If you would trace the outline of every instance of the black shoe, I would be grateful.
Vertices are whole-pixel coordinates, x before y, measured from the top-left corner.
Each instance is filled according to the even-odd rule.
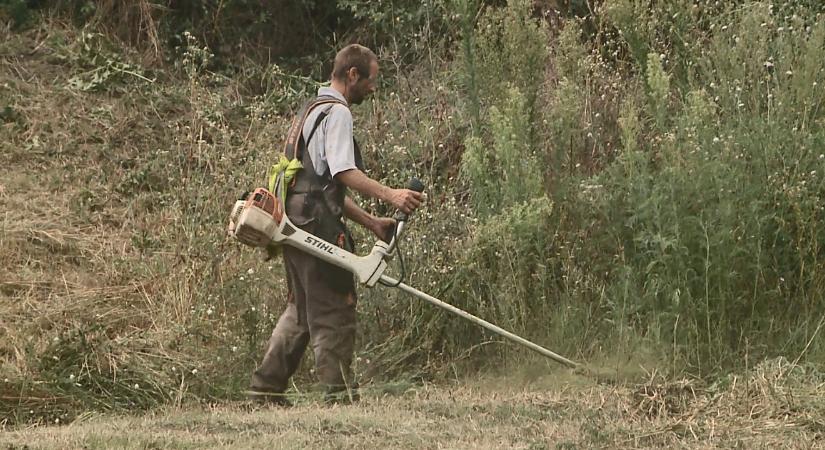
[[[291,401],[289,401],[285,394],[281,392],[273,392],[250,389],[248,392],[249,399],[256,403],[264,405],[282,407],[292,407],[293,405]]]

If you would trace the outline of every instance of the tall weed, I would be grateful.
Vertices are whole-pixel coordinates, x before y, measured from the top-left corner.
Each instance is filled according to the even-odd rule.
[[[823,281],[817,269],[823,262],[816,251],[822,238],[820,197],[819,156],[814,143],[822,141],[821,130],[809,126],[821,119],[822,33],[815,11],[805,7],[747,2],[708,18],[716,5],[698,4],[683,32],[654,18],[668,15],[670,6],[651,6],[619,1],[606,3],[606,15],[620,30],[637,68],[633,73],[645,74],[644,80],[626,81],[615,97],[623,98],[617,123],[623,150],[609,167],[586,183],[601,186],[585,197],[594,212],[610,250],[604,255],[620,255],[620,263],[603,278],[614,303],[623,304],[623,318],[636,331],[670,347],[681,361],[672,368],[688,366],[705,375],[743,360],[781,353],[797,358],[821,350],[814,341],[816,326],[825,310],[818,288]],[[579,105],[592,101],[587,85],[572,84],[568,77],[558,86]],[[642,20],[630,23],[630,12]],[[594,267],[604,265],[595,254]],[[674,42],[684,43],[676,52]],[[646,94],[639,96],[641,82]]]

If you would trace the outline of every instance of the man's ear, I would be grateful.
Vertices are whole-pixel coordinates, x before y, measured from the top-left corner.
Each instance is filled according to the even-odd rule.
[[[357,68],[353,66],[348,69],[347,74],[348,79],[351,83],[355,83],[359,80],[360,76],[360,75]]]

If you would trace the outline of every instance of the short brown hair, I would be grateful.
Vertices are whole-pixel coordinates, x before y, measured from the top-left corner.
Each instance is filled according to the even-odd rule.
[[[340,80],[346,78],[346,74],[350,68],[355,67],[360,75],[365,78],[370,77],[370,66],[373,61],[377,61],[377,58],[373,51],[366,47],[358,44],[350,44],[339,51],[335,56],[332,77]]]

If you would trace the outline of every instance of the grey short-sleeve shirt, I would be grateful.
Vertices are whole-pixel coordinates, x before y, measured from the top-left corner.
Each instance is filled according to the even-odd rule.
[[[328,168],[332,177],[341,172],[356,168],[353,134],[353,120],[352,115],[348,107],[341,104],[317,106],[308,116],[303,127],[303,137],[307,140],[317,119],[322,112],[326,111],[327,115],[319,125],[306,148],[312,160],[315,171],[318,175],[323,175]],[[346,100],[341,93],[330,87],[321,87],[318,91],[318,96],[331,96],[339,99],[346,104]]]

